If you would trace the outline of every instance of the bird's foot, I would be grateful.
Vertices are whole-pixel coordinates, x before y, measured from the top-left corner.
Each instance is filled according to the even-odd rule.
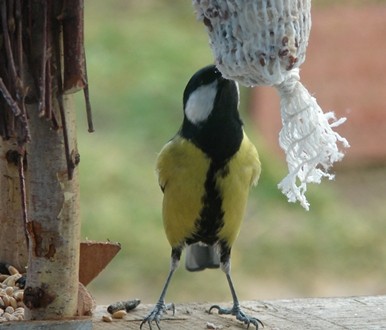
[[[210,307],[209,312],[210,314],[213,309],[217,309],[219,315],[233,315],[237,318],[236,319],[242,322],[247,325],[247,329],[249,328],[250,324],[252,324],[258,329],[260,324],[264,328],[264,324],[258,319],[245,314],[241,309],[239,305],[235,305],[231,308],[227,309],[228,308],[223,308],[217,305],[214,305]]]
[[[142,327],[146,322],[149,326],[150,330],[153,329],[152,326],[152,322],[155,322],[156,325],[159,330],[161,329],[160,326],[160,320],[163,314],[168,310],[172,310],[173,312],[173,317],[175,313],[175,306],[173,303],[169,304],[165,304],[163,301],[159,301],[155,306],[151,312],[143,319],[140,325],[140,329],[142,329]]]

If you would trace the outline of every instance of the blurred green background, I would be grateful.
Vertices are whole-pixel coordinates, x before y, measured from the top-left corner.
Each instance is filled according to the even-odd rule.
[[[157,153],[179,128],[182,118],[182,92],[190,76],[198,69],[212,62],[212,56],[205,28],[196,21],[190,1],[122,0],[109,1],[85,0],[85,35],[88,72],[96,133],[87,133],[82,95],[76,95],[78,118],[78,136],[81,159],[80,171],[81,189],[82,239],[107,240],[122,243],[122,251],[89,287],[98,304],[136,297],[147,303],[155,302],[159,295],[169,267],[170,248],[163,231],[161,215],[162,194],[158,186],[154,168]],[[277,188],[277,184],[286,174],[286,164],[265,148],[265,143],[250,121],[247,110],[249,90],[242,89],[241,115],[246,125],[245,129],[260,151],[263,169],[259,186],[252,191],[244,224],[233,250],[232,266],[235,284],[241,300],[320,296],[378,294],[386,292],[386,251],[385,234],[386,228],[385,181],[384,169],[337,169],[337,180],[309,188],[308,196],[312,209],[307,213],[297,204],[289,204]],[[199,273],[187,273],[182,263],[174,278],[167,296],[167,301],[231,301],[225,277],[220,270],[211,270]],[[327,1],[320,0],[313,3],[326,5]]]

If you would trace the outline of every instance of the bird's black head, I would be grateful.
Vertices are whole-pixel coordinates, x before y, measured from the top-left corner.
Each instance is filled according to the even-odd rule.
[[[216,110],[226,113],[237,111],[239,99],[238,85],[234,81],[225,79],[215,65],[210,65],[201,69],[194,74],[189,81],[184,91],[183,100],[185,118],[195,125],[199,125],[205,122],[212,114]]]
[[[191,141],[211,158],[220,162],[232,156],[238,149],[243,136],[242,129],[242,123],[238,113],[239,95],[238,85],[235,81],[225,79],[214,65],[210,65],[196,72],[189,81],[185,89],[183,98],[184,110],[184,119],[180,134],[187,139]]]

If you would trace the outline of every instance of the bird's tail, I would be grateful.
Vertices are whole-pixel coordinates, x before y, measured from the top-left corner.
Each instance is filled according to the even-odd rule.
[[[189,245],[186,249],[186,253],[185,266],[188,271],[198,271],[203,270],[207,268],[219,268],[220,264],[220,258],[217,251],[215,246],[211,245],[205,245],[201,243],[196,243]]]

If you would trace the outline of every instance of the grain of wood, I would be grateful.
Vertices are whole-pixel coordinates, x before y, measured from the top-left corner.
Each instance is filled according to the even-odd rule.
[[[0,327],[1,330],[46,330],[44,329],[51,330],[92,330],[93,326],[91,320],[92,319],[61,319],[63,320],[41,321],[38,320],[34,321],[17,321],[2,323]]]
[[[246,301],[241,303],[245,312],[260,319],[264,324],[264,330],[283,329],[287,330],[318,329],[339,330],[346,329],[354,330],[365,329],[371,330],[386,329],[386,296],[374,296],[368,297],[322,298],[293,299],[268,301]],[[246,329],[246,326],[231,317],[206,313],[212,303],[190,303],[188,304],[176,304],[176,313],[174,317],[170,312],[161,320],[161,328],[165,330],[190,329],[207,329],[208,322],[222,329]],[[115,320],[107,325],[101,321],[101,317],[106,311],[107,306],[98,306],[93,317],[93,326],[94,330],[115,329],[138,329],[142,319],[151,309],[153,305],[140,305],[121,320]],[[149,329],[144,324],[143,329]],[[226,303],[222,305],[230,305]]]

